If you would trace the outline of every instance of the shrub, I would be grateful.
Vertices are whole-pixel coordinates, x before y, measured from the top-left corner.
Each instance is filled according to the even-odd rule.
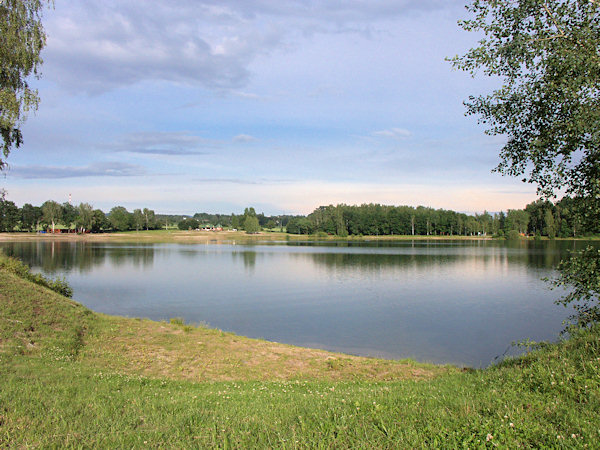
[[[520,239],[520,235],[518,231],[516,230],[510,230],[506,236],[506,239],[509,240],[518,240]]]
[[[50,279],[40,274],[33,274],[28,266],[19,260],[0,253],[0,270],[4,270],[8,272],[35,283],[48,288],[66,297],[72,298],[73,293],[72,289],[64,278]]]
[[[177,227],[181,230],[194,230],[199,228],[200,227],[200,223],[195,219],[191,218],[192,219],[185,219],[179,222]]]

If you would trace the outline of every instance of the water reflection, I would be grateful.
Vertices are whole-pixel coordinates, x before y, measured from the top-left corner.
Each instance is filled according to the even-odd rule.
[[[358,354],[396,358],[413,357],[419,360],[480,366],[488,364],[514,340],[529,338],[536,340],[555,338],[568,311],[552,304],[558,294],[549,291],[540,278],[549,275],[568,250],[584,248],[587,243],[579,241],[508,242],[500,241],[306,242],[255,245],[107,244],[57,241],[0,243],[6,253],[19,257],[35,269],[54,276],[64,274],[73,287],[75,299],[100,312],[161,320],[178,316],[189,322],[206,322],[222,329],[253,337]]]
[[[94,267],[104,265],[107,261],[116,267],[130,264],[137,267],[151,267],[153,263],[155,250],[152,246],[105,246],[91,245],[84,242],[38,241],[36,242],[13,242],[0,244],[0,248],[9,256],[14,256],[24,261],[31,267],[52,275],[58,272],[69,272],[75,270],[82,273],[89,273]]]
[[[358,267],[362,269],[377,270],[392,266],[438,267],[447,264],[453,264],[465,258],[475,258],[479,263],[500,266],[507,264],[544,269],[553,269],[571,251],[582,249],[590,243],[598,246],[598,242],[574,241],[416,241],[392,242],[381,241],[361,243],[345,241],[323,242],[290,242],[284,247],[291,256],[297,258],[309,257],[317,264],[333,268],[349,268]],[[83,242],[48,241],[4,242],[0,245],[4,252],[24,260],[31,266],[50,274],[60,271],[72,271],[89,272],[95,266],[101,266],[108,261],[116,267],[130,264],[135,267],[146,268],[152,267],[156,251],[174,251],[170,245],[129,244],[125,245],[103,244],[91,244]],[[241,260],[246,268],[251,270],[255,268],[257,255],[274,250],[274,245],[263,245],[236,246],[222,245],[218,246],[206,245],[208,253],[214,253],[216,248],[230,252],[234,261]],[[183,258],[192,260],[198,257],[198,246],[184,245],[178,248],[178,254]],[[291,249],[311,248],[311,252],[295,252]]]

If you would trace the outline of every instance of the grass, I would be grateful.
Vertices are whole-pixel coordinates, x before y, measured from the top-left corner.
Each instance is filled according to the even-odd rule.
[[[225,231],[219,232],[197,231],[165,230],[134,231],[79,235],[74,233],[69,234],[9,233],[0,233],[0,240],[55,240],[101,242],[108,241],[112,242],[153,243],[229,243],[234,242],[242,244],[247,243],[277,241],[301,241],[308,240],[331,241],[354,241],[358,242],[367,241],[424,240],[474,240],[491,239],[491,237],[461,236],[379,236],[350,236],[342,238],[337,236],[294,235],[276,231],[263,231],[257,234],[248,234],[243,231]]]
[[[102,315],[12,273],[0,269],[0,448],[55,447],[118,447],[321,448],[512,447],[597,448],[600,437],[600,327],[575,333],[569,340],[543,346],[523,357],[483,370],[460,370],[455,368],[424,365],[409,361],[387,361],[356,357],[254,340],[203,327],[194,327],[176,318],[167,323]]]

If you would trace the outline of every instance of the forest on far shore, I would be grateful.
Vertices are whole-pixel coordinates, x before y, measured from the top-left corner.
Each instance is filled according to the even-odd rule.
[[[246,208],[243,214],[227,214],[197,213],[192,216],[158,214],[147,208],[135,209],[132,213],[122,206],[116,206],[106,213],[86,203],[75,206],[67,202],[61,204],[50,200],[37,207],[27,203],[20,208],[13,202],[0,197],[0,232],[15,232],[51,231],[102,232],[178,228],[182,230],[193,230],[205,228],[219,228],[245,230],[252,233],[262,230],[285,231],[291,234],[351,236],[411,235],[428,236],[507,236],[510,232],[526,235],[568,238],[600,234],[600,224],[588,219],[575,198],[566,197],[554,203],[546,200],[538,200],[529,204],[523,209],[512,209],[495,213],[467,214],[449,210],[418,206],[393,206],[377,204],[320,206],[307,216],[295,215],[278,215],[268,216],[263,213],[257,213],[253,207]]]

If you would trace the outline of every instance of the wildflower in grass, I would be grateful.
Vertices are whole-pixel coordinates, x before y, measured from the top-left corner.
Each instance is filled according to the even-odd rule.
[[[488,441],[488,442],[492,440],[493,439],[493,435],[489,433],[488,433],[486,437],[486,441]]]

